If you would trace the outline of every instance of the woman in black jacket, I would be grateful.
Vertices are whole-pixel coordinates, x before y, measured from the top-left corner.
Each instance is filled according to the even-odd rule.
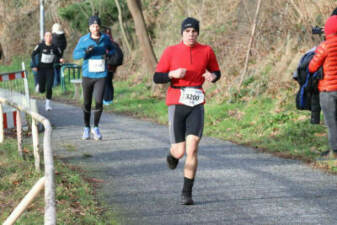
[[[59,23],[55,23],[52,27],[52,41],[54,46],[58,47],[61,51],[61,59],[63,56],[64,50],[65,50],[67,46],[67,42],[64,31],[63,31],[62,27]],[[56,65],[54,69],[54,79],[53,86],[55,86],[59,85],[60,81],[60,66],[58,65]],[[59,57],[58,60],[57,58],[55,62],[57,62],[59,61]]]
[[[54,73],[53,69],[54,63],[58,58],[57,62],[63,63],[63,60],[60,49],[52,44],[52,35],[50,32],[46,32],[44,36],[44,40],[39,44],[35,48],[32,53],[31,57],[34,58],[38,55],[38,60],[37,71],[39,92],[42,93],[46,92],[46,102],[45,107],[46,111],[52,110],[51,106],[52,90],[52,86],[54,78]]]

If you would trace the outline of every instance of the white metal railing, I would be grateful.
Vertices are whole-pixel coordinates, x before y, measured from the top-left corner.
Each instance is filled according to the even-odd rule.
[[[32,118],[32,136],[33,142],[35,167],[37,171],[40,171],[39,143],[38,138],[38,129],[37,124],[40,123],[44,125],[43,145],[44,167],[45,176],[41,178],[13,211],[3,224],[4,225],[12,225],[20,216],[37,195],[44,188],[45,192],[44,196],[45,204],[44,225],[56,225],[55,191],[54,176],[54,165],[51,144],[51,138],[52,128],[49,120],[41,115],[33,111],[29,108],[21,106],[7,98],[0,95],[0,143],[4,141],[4,134],[3,119],[2,115],[3,111],[2,109],[3,105],[8,105],[18,110],[16,117],[18,148],[19,155],[22,155],[22,141],[23,143],[22,133],[21,112],[24,112]]]

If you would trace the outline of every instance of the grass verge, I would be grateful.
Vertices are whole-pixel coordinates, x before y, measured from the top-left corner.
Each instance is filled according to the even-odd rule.
[[[57,224],[64,225],[94,225],[119,224],[113,215],[108,211],[104,209],[105,207],[99,204],[95,198],[94,184],[87,182],[93,180],[80,175],[84,174],[79,168],[71,167],[56,159],[55,162],[56,201],[57,207]],[[5,142],[1,144],[0,159],[0,221],[4,221],[25,195],[43,174],[36,173],[34,167],[33,157],[31,149],[25,147],[25,160],[18,157],[17,150],[16,140],[10,138],[6,138]],[[30,225],[43,224],[44,210],[44,196],[42,191],[34,201],[19,219],[16,224],[25,225]]]

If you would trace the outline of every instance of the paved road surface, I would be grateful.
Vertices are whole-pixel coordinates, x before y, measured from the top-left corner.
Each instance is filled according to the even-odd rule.
[[[174,171],[169,170],[166,166],[165,158],[169,144],[167,127],[125,116],[103,113],[101,123],[101,131],[103,135],[103,141],[84,141],[80,140],[82,133],[82,113],[80,108],[63,104],[53,103],[53,111],[46,113],[40,105],[40,112],[49,118],[54,127],[53,134],[53,142],[55,154],[73,164],[83,166],[92,177],[105,180],[100,191],[100,199],[108,204],[114,212],[118,214],[122,225],[255,225],[297,225],[301,224],[324,225],[337,225],[337,176],[330,175],[314,169],[297,161],[277,158],[268,154],[258,153],[252,149],[240,146],[214,138],[204,137],[201,142],[199,153],[199,167],[193,193],[196,205],[190,206],[179,206],[179,198],[183,181],[183,159]]]

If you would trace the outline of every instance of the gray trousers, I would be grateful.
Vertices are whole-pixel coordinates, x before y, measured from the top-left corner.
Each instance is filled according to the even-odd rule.
[[[337,95],[337,91],[332,91],[334,92],[320,92],[320,104],[324,115],[325,121],[326,126],[327,124],[328,130],[328,139],[331,150],[337,150],[337,121],[336,117]]]

